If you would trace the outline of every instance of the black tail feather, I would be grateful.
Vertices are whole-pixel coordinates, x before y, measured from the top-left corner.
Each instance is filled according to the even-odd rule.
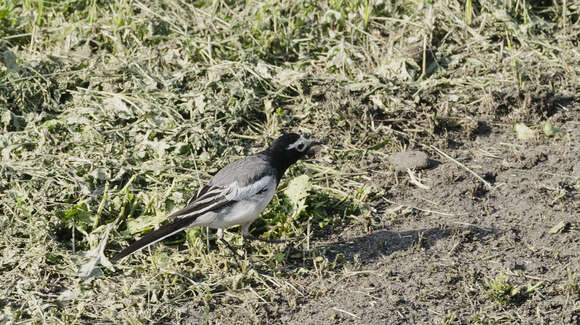
[[[188,227],[196,218],[183,218],[181,219],[175,219],[173,222],[163,226],[156,230],[146,235],[142,238],[138,240],[117,254],[112,258],[112,262],[115,262],[131,254],[149,246],[174,234]]]

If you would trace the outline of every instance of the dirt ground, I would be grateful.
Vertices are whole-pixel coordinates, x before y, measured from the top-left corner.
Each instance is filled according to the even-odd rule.
[[[279,305],[263,304],[218,307],[211,315],[214,320],[225,323],[233,319],[238,323],[246,322],[304,324],[335,324],[339,323],[368,324],[478,323],[489,324],[580,324],[580,295],[570,275],[580,274],[580,214],[578,182],[580,176],[579,115],[576,111],[554,116],[569,133],[569,139],[557,141],[550,139],[514,143],[514,130],[508,125],[483,120],[471,138],[462,139],[452,134],[441,140],[441,149],[456,161],[430,151],[431,167],[420,174],[423,184],[430,186],[428,190],[412,185],[405,174],[393,175],[392,169],[384,174],[379,171],[389,170],[388,162],[375,159],[367,171],[373,184],[386,190],[384,201],[375,203],[369,227],[359,224],[338,229],[325,240],[315,242],[314,246],[330,261],[343,260],[347,265],[342,272],[337,272],[328,278],[324,276],[291,280],[295,293],[290,297],[280,297]],[[191,306],[191,323],[205,319],[202,312]],[[457,162],[483,177],[492,187],[488,189]]]
[[[44,1],[6,1],[0,9],[0,324],[473,324],[580,324],[580,51],[580,7],[577,1],[378,0],[374,1],[202,1],[170,0]],[[261,151],[284,132],[296,132],[327,144],[314,158],[299,162],[286,172],[271,203],[249,230],[257,237],[287,240],[282,244],[241,241],[237,227],[225,232],[232,250],[214,240],[214,231],[193,227],[111,265],[109,258],[134,241],[168,221],[166,216],[178,209],[221,168],[237,159]],[[398,152],[421,151],[429,156],[428,168],[399,172],[392,164]]]

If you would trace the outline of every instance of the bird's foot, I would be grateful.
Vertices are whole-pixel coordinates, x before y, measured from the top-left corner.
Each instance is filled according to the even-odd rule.
[[[235,249],[231,246],[229,242],[222,238],[219,238],[219,239],[232,253],[234,257],[234,259],[241,272],[242,270],[242,269],[238,256],[239,255]]]

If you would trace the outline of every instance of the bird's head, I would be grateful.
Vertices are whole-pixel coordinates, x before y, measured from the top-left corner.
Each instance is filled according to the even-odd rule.
[[[301,159],[313,153],[312,148],[323,143],[309,140],[303,136],[293,133],[286,133],[276,139],[268,149],[271,155],[273,160],[278,160],[283,165],[289,166]]]

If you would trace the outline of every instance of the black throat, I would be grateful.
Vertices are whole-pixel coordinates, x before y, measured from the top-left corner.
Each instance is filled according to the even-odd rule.
[[[260,153],[271,165],[275,169],[275,173],[278,184],[279,183],[285,172],[292,164],[296,162],[296,158],[288,157],[285,151],[275,151],[269,148]]]

